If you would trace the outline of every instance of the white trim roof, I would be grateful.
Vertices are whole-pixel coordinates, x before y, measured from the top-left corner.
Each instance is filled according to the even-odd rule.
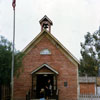
[[[59,74],[57,71],[48,65],[46,64],[44,64],[42,65],[30,73],[32,74],[38,71],[44,67],[48,68],[48,69],[57,74]]]
[[[41,25],[41,22],[45,19],[46,19],[51,23],[49,24],[53,25],[53,23],[46,15],[39,21]]]
[[[74,56],[72,55],[70,51],[63,46],[53,35],[44,29],[44,30],[37,35],[24,49],[21,51],[23,52],[27,51],[30,46],[35,43],[35,41],[39,39],[40,36],[41,38],[42,34],[46,34],[45,33],[49,35],[56,43],[60,45],[60,46],[65,52],[67,54],[78,64],[80,64],[79,60]]]

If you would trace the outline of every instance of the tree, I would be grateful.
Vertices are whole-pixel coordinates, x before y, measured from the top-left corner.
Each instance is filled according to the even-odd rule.
[[[1,84],[6,85],[10,85],[11,79],[11,71],[12,57],[12,43],[6,39],[4,37],[0,36],[0,82],[1,80],[0,84],[3,85]],[[20,75],[18,74],[20,73],[18,69],[22,66],[22,62],[23,54],[20,52],[16,50],[14,56],[15,56],[15,60],[14,63],[15,61],[14,68],[14,72],[16,75]]]
[[[85,42],[83,43],[81,43],[81,51],[82,59],[80,59],[80,61],[79,74],[81,75],[96,76],[98,75],[98,69],[100,61],[100,29],[96,31],[95,31],[92,35],[89,31],[86,36],[85,34]]]

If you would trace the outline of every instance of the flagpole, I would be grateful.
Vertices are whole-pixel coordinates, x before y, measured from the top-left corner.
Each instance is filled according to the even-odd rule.
[[[14,57],[15,45],[15,7],[13,7],[13,38],[12,51],[12,64],[11,77],[11,100],[13,100],[13,96],[14,86]]]

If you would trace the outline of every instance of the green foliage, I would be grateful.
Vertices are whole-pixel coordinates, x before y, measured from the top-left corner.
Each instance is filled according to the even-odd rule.
[[[0,78],[1,84],[10,84],[11,80],[11,73],[12,59],[12,43],[8,41],[8,40],[1,36],[0,39]],[[22,66],[22,62],[23,54],[21,52],[17,51],[15,51],[14,57],[15,55],[15,59],[14,63],[15,61],[14,66],[14,74],[18,75],[20,72],[17,70]]]
[[[81,51],[82,59],[80,59],[80,62],[79,73],[82,77],[84,75],[93,76],[97,76],[98,74],[98,69],[100,61],[100,29],[98,30],[92,34],[88,32],[86,36],[85,34],[85,42],[83,43],[81,43]]]

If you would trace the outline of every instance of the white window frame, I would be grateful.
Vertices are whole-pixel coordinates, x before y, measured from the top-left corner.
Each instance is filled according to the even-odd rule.
[[[51,51],[50,50],[46,48],[47,49],[44,49],[41,51],[40,52],[41,55],[50,55],[51,53]]]

